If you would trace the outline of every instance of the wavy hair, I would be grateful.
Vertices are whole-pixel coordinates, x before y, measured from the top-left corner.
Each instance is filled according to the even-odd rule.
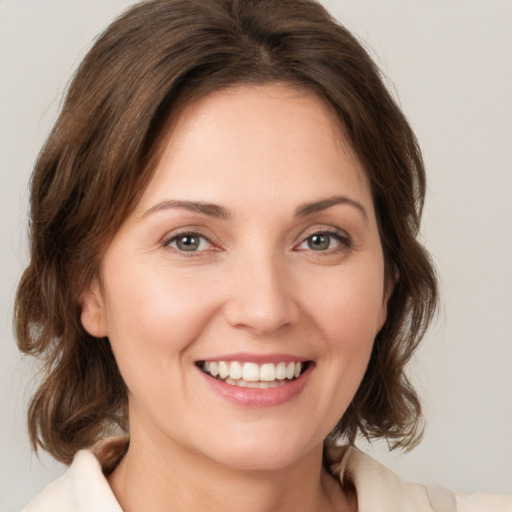
[[[108,341],[91,337],[81,325],[79,297],[98,271],[101,254],[139,198],[152,176],[166,126],[184,105],[209,92],[239,84],[284,83],[316,93],[330,106],[364,167],[370,182],[382,241],[387,276],[396,283],[389,300],[387,320],[376,339],[367,371],[354,399],[326,442],[343,438],[353,443],[358,433],[369,438],[386,438],[392,447],[412,448],[422,435],[421,403],[403,371],[436,311],[437,289],[435,272],[427,252],[417,240],[425,192],[425,173],[420,150],[408,122],[385,86],[381,74],[361,44],[318,3],[308,0],[152,0],[134,5],[100,35],[78,69],[68,89],[62,110],[37,160],[31,180],[30,205],[30,261],[20,281],[15,304],[15,326],[19,350],[42,359],[41,379],[28,411],[29,432],[34,448],[42,447],[59,460],[68,464],[77,450],[86,447],[110,430],[127,428],[127,392]]]

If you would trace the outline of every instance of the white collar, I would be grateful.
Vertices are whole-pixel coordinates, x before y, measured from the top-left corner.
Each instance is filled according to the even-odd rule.
[[[123,512],[113,493],[103,472],[102,463],[117,453],[124,453],[127,445],[127,436],[115,436],[102,441],[89,450],[82,450],[77,453],[72,464],[66,473],[47,487],[23,512]],[[341,484],[348,481],[354,485],[357,495],[359,512],[432,512],[426,489],[422,486],[405,482],[392,472],[370,457],[354,447],[342,446],[328,449],[329,460],[333,461],[331,471],[340,478]]]

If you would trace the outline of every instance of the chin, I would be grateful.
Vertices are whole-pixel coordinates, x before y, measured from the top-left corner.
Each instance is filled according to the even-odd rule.
[[[212,440],[203,452],[207,457],[225,466],[243,471],[277,471],[290,467],[303,457],[314,456],[317,449],[321,459],[323,441],[321,437],[316,443],[309,439],[304,439],[299,431],[295,436],[289,432],[284,431],[281,435],[278,434],[279,430],[275,429],[270,435],[268,430],[254,433],[246,432],[242,435],[238,433],[234,435],[227,433],[222,440]]]

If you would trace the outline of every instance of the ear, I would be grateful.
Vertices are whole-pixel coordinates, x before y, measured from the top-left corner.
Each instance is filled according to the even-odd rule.
[[[108,333],[104,300],[98,280],[94,279],[90,286],[82,293],[79,300],[81,308],[81,321],[84,328],[89,334],[95,337],[106,337]]]
[[[381,314],[379,318],[379,322],[378,331],[380,331],[386,322],[388,309],[388,302],[398,281],[400,277],[400,273],[397,267],[394,264],[392,271],[388,273],[385,277],[384,281],[383,300]]]

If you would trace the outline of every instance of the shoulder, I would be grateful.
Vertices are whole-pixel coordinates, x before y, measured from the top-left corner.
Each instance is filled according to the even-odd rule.
[[[350,481],[357,491],[359,512],[386,512],[390,510],[397,512],[512,512],[512,496],[506,495],[495,495],[484,493],[478,493],[467,495],[458,495],[441,487],[429,487],[405,481],[381,464],[356,448],[344,446],[329,449],[328,453],[329,459],[333,462],[331,466],[332,472],[340,477],[341,482]]]
[[[123,512],[114,495],[103,472],[101,464],[93,452],[89,450],[81,450],[76,455],[71,465],[65,473],[47,487],[28,505],[21,512],[87,512],[99,510],[103,512]]]

